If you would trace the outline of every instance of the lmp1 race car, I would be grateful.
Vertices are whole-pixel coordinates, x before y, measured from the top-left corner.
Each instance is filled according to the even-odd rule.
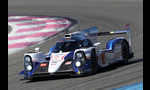
[[[97,27],[94,27],[79,31],[73,32],[74,33],[65,34],[65,37],[62,38],[58,40],[54,46],[50,48],[49,53],[45,54],[41,52],[40,53],[40,48],[35,48],[35,52],[29,52],[24,54],[24,70],[18,74],[20,75],[24,75],[24,79],[33,79],[34,77],[38,77],[54,75],[72,75],[70,76],[78,75],[93,74],[97,73],[99,68],[105,67],[110,65],[111,64],[122,61],[126,64],[127,64],[129,59],[134,57],[131,46],[130,33],[130,31],[129,24],[126,25],[126,30],[118,31],[104,32],[100,32],[98,33]],[[109,40],[106,45],[106,49],[102,50],[99,50],[99,45],[100,47],[101,42],[97,42],[97,36],[105,35],[124,34],[127,33],[129,40],[124,39],[126,38],[120,37]]]

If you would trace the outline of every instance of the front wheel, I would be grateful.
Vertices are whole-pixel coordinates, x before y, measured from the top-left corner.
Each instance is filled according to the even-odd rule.
[[[97,56],[95,50],[92,50],[91,55],[91,70],[92,74],[96,74],[98,71],[98,61]]]
[[[123,62],[126,64],[128,64],[129,56],[129,45],[128,45],[127,41],[124,40],[122,43],[122,54]]]

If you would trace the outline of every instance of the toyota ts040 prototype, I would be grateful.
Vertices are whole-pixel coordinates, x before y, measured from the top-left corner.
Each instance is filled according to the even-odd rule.
[[[64,35],[66,36],[58,40],[54,46],[50,48],[49,53],[45,54],[41,52],[40,53],[40,48],[35,48],[35,52],[29,52],[24,54],[24,60],[23,58],[24,66],[24,70],[18,74],[20,75],[24,75],[24,79],[33,79],[34,77],[38,77],[54,75],[72,75],[70,76],[78,75],[93,74],[97,73],[99,68],[105,67],[110,65],[111,64],[122,61],[126,64],[127,64],[129,59],[134,57],[134,55],[132,51],[130,35],[130,31],[129,24],[126,25],[126,30],[119,31],[103,32],[98,32],[97,27],[87,28],[89,29],[82,30],[67,34]],[[101,43],[102,42],[97,42],[97,36],[106,35],[114,35],[116,34],[127,34],[128,38],[128,40],[127,41],[124,37],[120,37],[109,40],[106,45],[106,49],[100,50],[99,47]]]

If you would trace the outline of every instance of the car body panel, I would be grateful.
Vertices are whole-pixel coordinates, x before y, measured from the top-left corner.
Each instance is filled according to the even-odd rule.
[[[39,51],[41,49],[37,48],[35,49],[38,51],[34,52],[29,52],[24,54],[24,58],[26,56],[30,56],[32,60],[32,70],[25,71],[27,70],[25,68],[31,69],[27,67],[29,63],[24,60],[24,71],[21,72],[20,75],[24,75],[24,78],[28,78],[40,76],[51,75],[62,75],[66,74],[73,75],[78,75],[87,74],[91,73],[91,52],[94,50],[96,54],[98,62],[98,66],[99,68],[109,66],[109,65],[123,60],[122,53],[122,43],[124,40],[127,41],[124,37],[120,37],[109,40],[106,45],[106,49],[100,50],[99,49],[101,42],[97,42],[97,35],[103,35],[122,34],[127,33],[130,41],[130,32],[125,30],[121,31],[102,32],[98,33],[97,27],[94,27],[72,33],[66,34],[64,35],[66,36],[58,40],[54,46],[52,46],[47,54],[45,54]],[[78,58],[81,57],[81,59],[80,63],[77,63],[75,54],[79,54]],[[133,54],[131,46],[131,40],[129,44],[130,55]],[[79,64],[79,67],[76,65]],[[127,28],[128,30],[130,29],[128,28]],[[65,50],[62,49],[66,48],[65,49]],[[76,46],[77,44],[77,48]]]

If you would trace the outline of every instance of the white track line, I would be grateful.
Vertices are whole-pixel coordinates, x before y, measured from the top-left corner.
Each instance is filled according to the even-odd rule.
[[[71,22],[68,20],[63,18],[51,17],[46,17],[46,18],[38,16],[8,16],[8,21],[11,21],[7,23],[9,24],[8,25],[12,26],[13,28],[11,32],[11,33],[8,34],[8,39],[9,37],[8,43],[9,47],[8,52],[8,54],[14,53],[14,52],[22,50],[24,48],[13,48],[14,46],[12,45],[15,45],[16,46],[16,44],[22,43],[22,44],[24,47],[23,43],[30,43],[30,41],[32,46],[32,42],[41,43],[45,41],[47,39],[45,38],[53,37],[57,32],[55,31],[61,31],[65,29],[66,28],[68,27],[64,26],[66,27],[56,28],[58,27],[54,28],[47,29],[43,28],[40,28],[43,30],[38,30],[38,29],[34,31],[31,31],[25,30],[25,32],[17,32],[16,34],[16,31],[20,29],[24,29],[40,27],[48,25],[59,24],[57,25],[61,24],[65,24],[70,26]],[[33,38],[29,38],[30,36],[31,35],[32,35],[35,34],[37,35],[31,36]],[[46,31],[47,35],[41,36],[41,35],[45,34]],[[22,35],[24,35],[29,36],[28,38],[27,36],[27,38]],[[57,21],[52,21],[52,22],[49,20],[55,20]],[[51,32],[56,32],[52,34],[51,33]],[[48,26],[48,28],[50,27],[52,26]],[[22,18],[21,19],[21,20],[18,19]],[[21,35],[22,39],[20,37]],[[17,47],[21,47],[19,46],[17,46]],[[47,34],[50,33],[49,35]],[[54,27],[53,25],[52,27]],[[49,22],[46,22],[47,21]]]

